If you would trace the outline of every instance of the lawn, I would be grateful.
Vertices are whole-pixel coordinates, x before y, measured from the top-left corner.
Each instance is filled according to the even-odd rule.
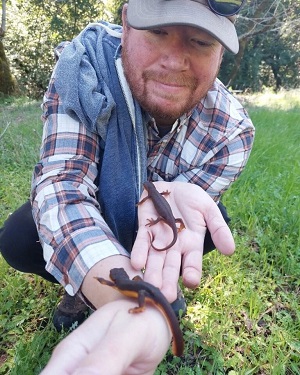
[[[300,374],[300,197],[300,91],[276,94],[267,93],[242,97],[257,129],[255,144],[250,160],[244,173],[225,195],[223,200],[232,218],[231,226],[236,242],[236,253],[230,257],[224,257],[215,251],[204,258],[202,283],[195,291],[184,290],[188,303],[188,315],[181,320],[186,346],[184,356],[180,359],[168,354],[157,370],[156,375],[222,374],[237,375],[283,375]],[[38,374],[48,360],[53,348],[62,338],[64,334],[57,334],[51,324],[52,313],[62,292],[61,288],[50,284],[35,276],[19,273],[10,268],[0,255],[0,374],[25,375]],[[31,173],[37,159],[42,131],[39,103],[21,99],[1,100],[0,107],[0,227],[11,212],[24,202],[29,196]]]

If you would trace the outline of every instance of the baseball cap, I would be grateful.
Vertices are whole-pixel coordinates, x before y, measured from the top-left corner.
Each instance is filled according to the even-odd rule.
[[[206,0],[129,0],[127,12],[127,19],[130,26],[136,29],[149,29],[157,27],[180,25],[186,25],[195,27],[205,31],[211,35],[223,45],[228,50],[235,54],[239,51],[239,43],[238,38],[234,24],[235,15],[225,16],[215,13],[211,8]]]

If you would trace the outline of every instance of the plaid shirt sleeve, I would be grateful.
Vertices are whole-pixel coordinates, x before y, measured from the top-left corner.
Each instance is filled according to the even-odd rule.
[[[76,294],[88,270],[98,262],[106,257],[119,254],[129,256],[125,249],[118,243],[113,234],[101,216],[99,204],[96,198],[97,187],[95,181],[98,173],[99,151],[99,135],[89,132],[87,128],[64,113],[52,79],[43,101],[43,117],[44,127],[42,144],[39,163],[35,167],[32,186],[33,215],[37,224],[41,242],[43,246],[46,268],[65,288],[70,295]]]
[[[252,148],[254,137],[254,127],[242,105],[224,88],[220,81],[216,80],[215,85],[197,107],[187,116],[181,119],[180,124],[171,132],[161,139],[157,136],[157,131],[152,123],[148,130],[148,175],[150,180],[183,181],[196,184],[203,188],[217,203],[221,196],[238,177],[245,167]]]
[[[46,262],[46,268],[65,288],[69,294],[74,295],[79,289],[86,274],[91,267],[104,258],[117,254],[129,256],[125,249],[120,245],[101,216],[101,209],[96,198],[97,187],[95,183],[98,171],[100,144],[99,135],[91,132],[83,125],[65,114],[52,78],[43,103],[43,113],[44,129],[40,160],[35,168],[32,186],[33,215],[37,224]],[[242,171],[250,154],[254,133],[254,127],[240,104],[232,99],[229,101],[224,99],[224,91],[216,86],[187,118],[182,118],[179,125],[171,132],[161,139],[153,126],[148,126],[148,176],[151,180],[182,181],[199,184],[216,201]],[[216,108],[216,102],[223,102],[224,109],[221,104]]]

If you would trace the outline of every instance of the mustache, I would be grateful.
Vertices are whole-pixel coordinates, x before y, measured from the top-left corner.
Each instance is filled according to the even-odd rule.
[[[147,80],[153,80],[166,84],[183,86],[192,87],[192,88],[197,87],[197,80],[193,77],[183,74],[176,73],[176,74],[168,72],[168,73],[149,71],[144,71],[143,74],[143,78]]]

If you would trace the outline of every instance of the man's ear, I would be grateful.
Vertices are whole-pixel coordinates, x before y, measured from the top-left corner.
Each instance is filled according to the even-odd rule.
[[[128,4],[124,4],[123,8],[122,9],[122,22],[123,30],[121,40],[121,44],[123,44],[123,42],[124,36],[128,29],[130,28],[127,21],[127,10]]]
[[[127,16],[127,10],[128,4],[124,4],[123,8],[122,9],[122,24],[123,28],[124,28],[128,27]]]

